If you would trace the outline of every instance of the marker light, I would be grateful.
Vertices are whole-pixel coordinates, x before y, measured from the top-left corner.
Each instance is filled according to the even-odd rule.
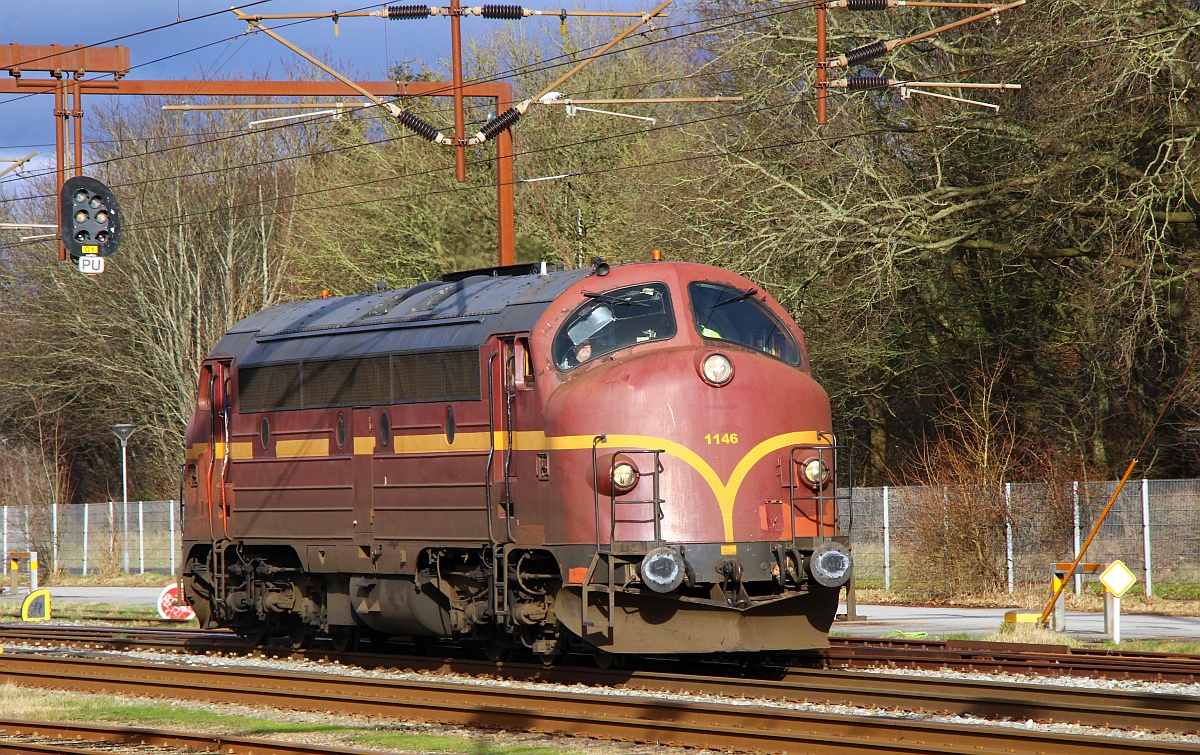
[[[733,375],[733,367],[731,362],[724,354],[714,353],[705,358],[701,367],[701,374],[706,383],[716,386],[721,386],[729,382]]]

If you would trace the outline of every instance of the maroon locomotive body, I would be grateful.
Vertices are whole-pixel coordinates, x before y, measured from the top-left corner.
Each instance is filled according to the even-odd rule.
[[[828,396],[812,378],[802,333],[779,304],[739,275],[698,264],[651,262],[568,271],[529,267],[456,274],[407,289],[286,304],[262,311],[233,326],[203,363],[196,411],[187,429],[183,585],[203,627],[225,626],[261,639],[285,632],[298,646],[325,632],[342,648],[365,636],[442,637],[481,643],[497,653],[523,645],[549,661],[572,649],[600,654],[748,652],[823,647],[852,564],[836,514],[849,459],[833,439]]]

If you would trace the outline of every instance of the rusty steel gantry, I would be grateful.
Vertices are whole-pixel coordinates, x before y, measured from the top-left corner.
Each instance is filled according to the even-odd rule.
[[[358,93],[355,88],[339,81],[228,80],[224,81],[178,80],[134,80],[126,78],[130,68],[129,48],[122,46],[36,46],[9,44],[0,46],[0,66],[10,77],[0,79],[0,93],[33,94],[53,94],[56,123],[56,184],[59,190],[66,179],[65,144],[72,142],[74,175],[81,175],[83,164],[82,141],[83,95],[104,95],[216,97],[345,97]],[[498,113],[512,106],[512,86],[507,82],[470,83],[435,81],[423,82],[367,81],[353,83],[377,97],[415,97],[455,95],[491,99]],[[498,216],[498,263],[505,266],[515,262],[513,143],[511,133],[505,131],[495,137]],[[66,250],[59,241],[59,260],[66,260]],[[48,77],[24,77],[30,73],[48,73]],[[84,78],[91,74],[113,78]],[[72,139],[70,118],[75,118]]]

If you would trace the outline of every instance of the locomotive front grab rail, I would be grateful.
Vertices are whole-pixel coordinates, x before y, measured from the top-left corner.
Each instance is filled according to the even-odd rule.
[[[851,525],[853,514],[850,504],[853,493],[853,459],[849,447],[837,444],[836,437],[831,434],[820,433],[818,437],[828,437],[830,442],[826,444],[813,443],[794,446],[789,451],[789,478],[786,485],[789,491],[791,514],[794,518],[800,510],[799,503],[815,502],[813,517],[815,532],[812,544],[816,545],[849,529],[842,528],[838,504],[845,501]],[[827,480],[823,480],[815,489],[801,481],[803,466],[815,459],[823,464],[829,475]],[[844,473],[847,484],[839,487],[837,478]],[[826,516],[826,506],[833,504],[832,518]],[[793,525],[793,538],[798,537]]]
[[[616,536],[617,512],[617,505],[643,505],[648,504],[652,505],[653,543],[658,546],[663,543],[661,525],[664,514],[662,508],[664,501],[661,497],[661,473],[663,469],[660,459],[661,454],[665,453],[665,449],[613,449],[607,471],[610,491],[609,498],[610,529],[608,544],[609,551],[613,551],[613,546],[618,540]],[[623,495],[619,495],[611,482],[613,475],[621,457],[629,458],[638,455],[651,455],[652,497],[648,499],[624,499]],[[593,484],[596,547],[597,551],[603,550],[600,522],[600,473],[598,451],[598,444],[608,442],[605,434],[594,436],[592,444]],[[643,474],[639,469],[636,485],[640,483]],[[631,542],[646,542],[640,540]]]
[[[663,544],[661,525],[663,517],[661,490],[661,465],[660,456],[666,450],[630,449],[617,449],[612,452],[608,466],[610,531],[607,546],[601,542],[600,466],[598,452],[599,444],[608,442],[605,434],[595,435],[592,442],[593,486],[596,548],[581,585],[581,625],[585,631],[589,628],[608,628],[610,640],[614,627],[612,616],[615,610],[616,578],[616,560],[629,559],[638,546],[643,552],[647,550],[645,541],[627,541],[636,546],[632,549],[619,549],[614,546],[619,542],[616,536],[617,505],[652,504],[653,546]],[[621,456],[632,462],[631,456],[647,454],[652,455],[652,499],[620,499],[612,479]],[[607,594],[608,616],[604,623],[589,621],[588,612],[592,587]],[[607,583],[593,585],[592,580],[601,561],[605,562]],[[634,488],[641,482],[640,470]]]

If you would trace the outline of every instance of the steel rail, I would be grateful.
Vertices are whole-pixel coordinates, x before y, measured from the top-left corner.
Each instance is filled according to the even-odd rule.
[[[225,755],[263,755],[268,752],[278,755],[377,755],[377,751],[370,751],[299,744],[283,741],[118,726],[10,719],[0,719],[0,755],[23,755],[27,753],[52,753],[97,755],[96,747],[73,747],[67,742],[97,742],[114,745],[168,748],[202,752],[219,752]],[[34,738],[60,740],[53,742],[33,742],[26,738]]]
[[[416,682],[251,669],[220,669],[10,654],[1,654],[0,678],[18,685],[112,693],[134,694],[425,720],[439,723],[641,741],[705,748],[781,752],[815,748],[830,754],[933,753],[986,755],[993,753],[1055,753],[1059,755],[1100,755],[1134,753],[1153,755],[1195,752],[1195,746],[1132,738],[1049,733],[1008,726],[973,726],[915,721],[900,718],[804,712],[763,706],[688,702],[640,696],[550,692],[499,686],[423,681]]]
[[[1098,676],[1106,678],[1194,683],[1200,680],[1200,656],[1163,652],[1120,651],[1051,645],[927,640],[891,640],[833,637],[830,648],[793,654],[778,660],[799,668],[858,669],[894,668],[936,670],[947,668],[969,671],[1021,673],[1054,676]],[[17,625],[0,626],[0,639],[37,643],[64,642],[123,649],[150,648],[196,651],[225,650],[232,652],[248,652],[255,648],[228,631],[180,630],[153,628],[124,628],[48,625],[33,627]],[[379,658],[361,653],[349,662],[377,666]],[[291,651],[278,648],[264,648],[268,654],[293,655]]]
[[[142,641],[128,639],[129,631],[115,631],[116,639],[103,643],[87,638],[86,633],[70,633],[76,643],[128,647],[161,647],[155,636],[164,635],[171,650],[218,650],[239,653],[249,650],[278,657],[292,657],[348,663],[365,668],[398,667],[432,673],[456,673],[471,676],[491,676],[520,681],[624,687],[682,694],[709,694],[924,711],[934,713],[967,714],[983,717],[1004,717],[1188,733],[1200,731],[1200,698],[1169,694],[1020,683],[854,672],[793,667],[764,667],[748,670],[714,664],[689,664],[687,674],[669,666],[655,670],[606,671],[566,666],[547,669],[535,664],[496,663],[425,656],[395,656],[359,653],[329,653],[318,650],[299,652],[284,648],[249,649],[236,635],[195,631],[168,633],[142,630]],[[196,644],[197,637],[218,642]]]

